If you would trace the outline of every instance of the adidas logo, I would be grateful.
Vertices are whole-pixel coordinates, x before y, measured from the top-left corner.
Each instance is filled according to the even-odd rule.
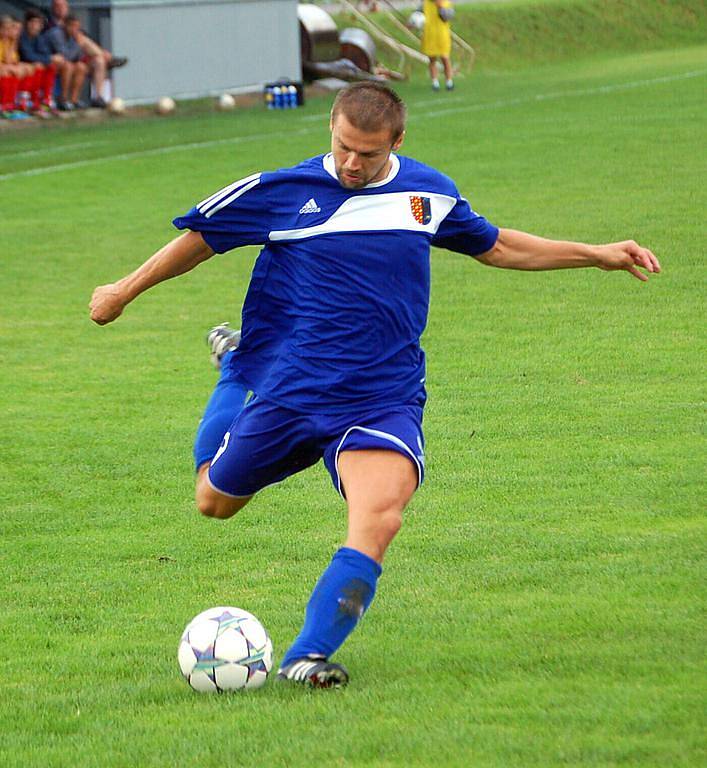
[[[301,214],[306,214],[317,213],[321,212],[321,208],[317,204],[314,198],[310,198],[300,209],[299,212]]]

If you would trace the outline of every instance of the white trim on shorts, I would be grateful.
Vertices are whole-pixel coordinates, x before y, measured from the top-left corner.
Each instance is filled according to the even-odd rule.
[[[342,498],[345,498],[342,488],[341,480],[338,468],[339,455],[345,440],[352,431],[358,430],[368,434],[388,440],[395,445],[404,449],[405,453],[409,455],[416,467],[418,476],[417,489],[419,489],[422,481],[422,469],[419,461],[417,457],[411,449],[405,442],[395,435],[378,430],[364,427],[358,425],[354,425],[345,432],[336,450],[334,466],[337,478],[337,489]]]
[[[251,498],[257,491],[251,494],[241,496],[229,493],[221,489],[214,485],[210,478],[209,473],[211,467],[210,463],[206,473],[206,478],[207,482],[211,489],[222,495],[235,499],[244,499]]]

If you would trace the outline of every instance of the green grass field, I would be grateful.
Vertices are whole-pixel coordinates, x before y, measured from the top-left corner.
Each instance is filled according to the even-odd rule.
[[[91,289],[134,268],[174,234],[169,221],[214,190],[255,170],[285,166],[328,148],[327,99],[313,100],[296,113],[204,113],[0,134],[0,366],[0,479],[1,673],[0,766],[451,766],[541,768],[577,766],[699,767],[705,764],[704,564],[704,154],[707,45],[664,46],[661,50],[600,55],[525,69],[480,71],[459,81],[455,93],[433,95],[422,77],[400,87],[412,113],[404,151],[451,174],[475,207],[496,223],[548,236],[602,242],[631,237],[654,249],[664,269],[648,283],[595,270],[527,274],[488,269],[454,253],[434,251],[432,310],[423,342],[428,354],[427,483],[414,499],[386,561],[375,604],[339,654],[353,676],[348,690],[315,693],[269,685],[254,693],[212,697],[194,694],[179,677],[175,653],[182,628],[194,614],[212,605],[232,603],[257,613],[272,635],[278,657],[296,633],[312,585],[342,538],[346,515],[321,465],[267,491],[228,524],[200,518],[192,504],[191,438],[215,378],[202,337],[209,325],[238,315],[255,249],[224,255],[142,297],[115,324],[100,329],[87,319]]]

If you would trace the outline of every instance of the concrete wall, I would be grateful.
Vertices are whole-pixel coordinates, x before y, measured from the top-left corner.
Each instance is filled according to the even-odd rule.
[[[234,92],[258,89],[266,82],[282,78],[301,80],[300,47],[296,0],[113,0],[111,4],[86,2],[100,28],[88,30],[116,54],[129,57],[129,65],[113,71],[113,94],[135,103],[153,101],[162,96],[185,97],[201,96],[228,91]],[[77,10],[85,4],[77,0],[73,5]]]

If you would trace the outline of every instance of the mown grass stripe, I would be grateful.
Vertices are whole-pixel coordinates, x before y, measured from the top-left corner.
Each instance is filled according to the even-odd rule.
[[[173,153],[255,141],[284,139],[296,135],[306,135],[311,129],[304,128],[297,130],[289,130],[171,145],[144,150],[135,151],[18,171],[0,175],[0,181],[8,181],[16,178],[37,176],[96,165],[109,162],[155,156]],[[673,82],[707,75],[707,69],[703,69],[672,75],[574,90],[545,93],[479,104],[474,104],[410,115],[410,122],[442,116],[467,112],[492,110],[531,103],[590,95],[603,95],[648,86]],[[327,116],[323,112],[320,116],[308,115],[302,120],[323,119]],[[414,111],[416,105],[413,101],[409,108]]]

